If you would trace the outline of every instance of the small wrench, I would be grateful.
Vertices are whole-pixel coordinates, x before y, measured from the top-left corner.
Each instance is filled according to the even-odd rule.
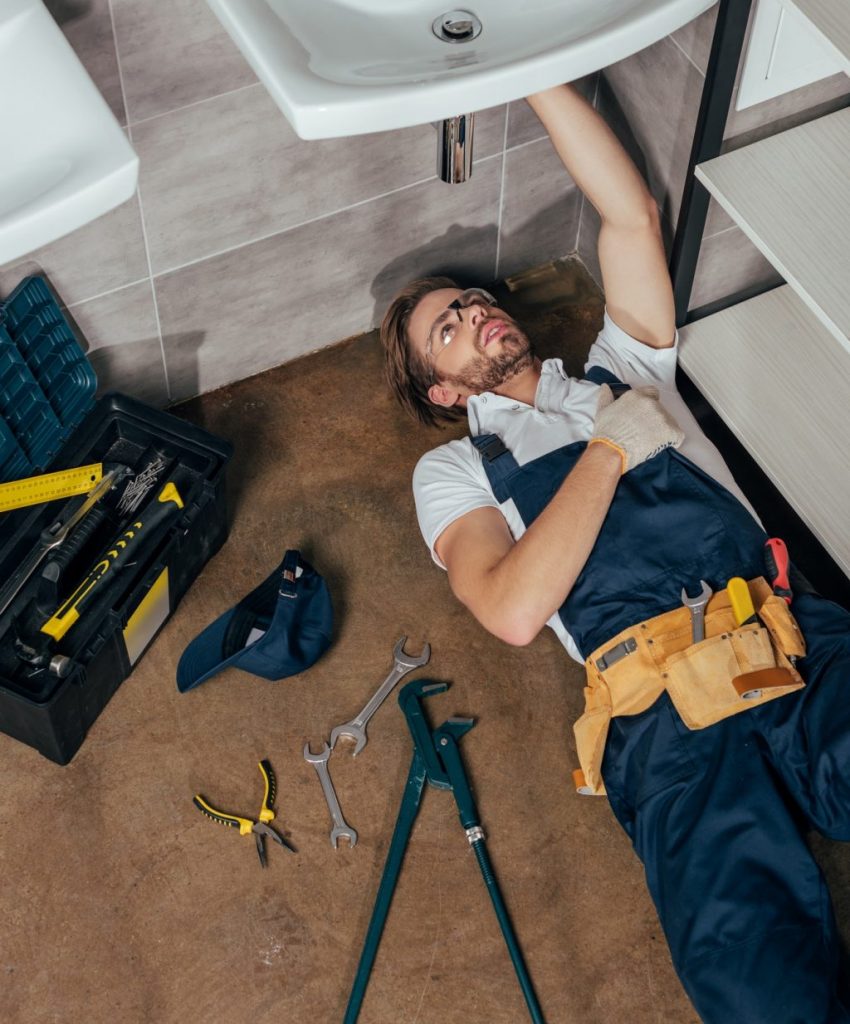
[[[346,823],[343,817],[340,806],[333,787],[327,765],[328,760],[331,754],[331,748],[327,743],[323,743],[323,750],[317,754],[311,753],[309,740],[304,747],[303,755],[306,761],[314,766],[319,777],[333,823],[333,827],[330,834],[331,845],[336,849],[340,837],[348,839],[351,848],[357,844],[357,832]]]
[[[705,608],[714,593],[704,580],[700,580],[702,590],[699,596],[695,598],[690,598],[685,588],[682,589],[681,597],[683,605],[690,610],[692,624],[692,643],[696,644],[705,639]]]
[[[393,652],[394,666],[391,672],[359,714],[349,722],[334,727],[330,736],[331,748],[334,748],[337,740],[341,735],[356,740],[353,756],[357,755],[367,743],[366,726],[369,720],[402,677],[414,669],[425,665],[430,659],[430,644],[426,642],[420,656],[407,655],[403,648],[408,637],[404,636],[396,644]]]

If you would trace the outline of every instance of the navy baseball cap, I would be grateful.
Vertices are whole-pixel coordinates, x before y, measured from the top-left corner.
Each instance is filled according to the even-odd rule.
[[[177,670],[177,687],[182,692],[192,689],[226,667],[233,666],[270,680],[277,680],[298,674],[316,662],[330,645],[333,619],[330,596],[324,578],[294,550],[287,550],[279,567],[262,583],[230,610],[219,617],[191,642],[182,655]]]

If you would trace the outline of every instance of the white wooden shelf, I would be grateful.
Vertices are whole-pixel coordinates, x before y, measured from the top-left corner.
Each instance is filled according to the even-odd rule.
[[[850,172],[850,107],[697,165],[698,178],[845,349],[850,350]]]
[[[680,365],[845,573],[850,576],[850,378],[850,352],[840,346],[789,286],[785,285],[680,328]],[[746,492],[747,480],[737,481]]]
[[[783,0],[783,2],[798,9],[821,33],[825,39],[832,47],[842,63],[844,72],[850,75],[850,5],[847,0]]]

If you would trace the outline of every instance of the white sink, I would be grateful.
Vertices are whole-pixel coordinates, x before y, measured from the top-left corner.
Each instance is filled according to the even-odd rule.
[[[3,156],[0,166],[0,266],[72,231],[128,199],[135,192],[139,161],[127,138],[73,50],[40,0],[0,0],[0,134]]]
[[[456,5],[439,0],[207,0],[299,136],[308,139],[342,136],[399,128],[448,118],[500,104],[605,67],[665,37],[715,4],[716,0],[458,0],[456,7],[474,14],[481,23],[480,35],[468,42],[444,42],[432,32],[432,23]]]

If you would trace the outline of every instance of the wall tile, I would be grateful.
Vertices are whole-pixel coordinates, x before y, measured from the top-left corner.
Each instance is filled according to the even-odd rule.
[[[505,130],[505,119],[507,115],[508,104],[503,105],[475,112],[473,148],[473,162],[501,153],[503,149]],[[432,164],[436,175],[436,141]],[[382,135],[389,141],[390,135],[398,133],[379,133],[378,138]],[[417,173],[416,178],[410,180],[419,180],[426,175]]]
[[[493,159],[476,168],[475,188],[463,189],[432,180],[155,279],[172,398],[175,402],[245,377],[378,324],[392,295],[409,280],[433,273],[451,273],[462,282],[487,284],[493,281],[501,161]]]
[[[130,200],[88,224],[19,260],[0,268],[0,291],[7,293],[11,286],[28,273],[45,273],[65,305],[77,302],[148,277],[148,266],[145,252],[138,198],[134,195]]]
[[[204,0],[112,0],[118,51],[120,57],[128,115],[130,123],[257,82],[254,73]]]
[[[598,213],[591,203],[585,200],[582,204],[580,218],[580,223],[577,241],[577,251],[581,260],[599,287],[603,290],[603,282],[598,253],[598,239],[601,226],[601,220]]]
[[[497,277],[506,277],[556,257],[563,256],[575,250],[582,196],[548,138],[506,152],[501,227],[500,257]]]
[[[109,0],[86,0],[85,4],[76,0],[45,0],[45,5],[61,29],[120,124],[125,126],[127,118],[122,93],[109,4]]]
[[[547,137],[546,131],[536,114],[525,100],[521,99],[513,102],[508,105],[507,147],[510,148],[543,138]]]
[[[97,374],[99,394],[112,390],[119,390],[157,407],[168,405],[168,392],[151,285],[149,280],[110,294],[75,305],[67,311],[70,319],[75,323],[85,351]]]
[[[509,109],[507,139],[507,147],[511,148],[537,139],[547,137],[546,131],[539,119],[526,101],[522,99],[509,104]],[[592,103],[594,99],[599,73],[595,73],[576,80],[573,84]]]
[[[675,41],[699,69],[705,74],[710,54],[719,6],[717,4],[672,34],[670,38]]]
[[[712,196],[709,200],[709,206],[704,229],[703,238],[707,238],[736,225],[733,220]]]
[[[689,308],[694,309],[707,304],[729,298],[749,290],[781,282],[782,278],[740,229],[733,227],[728,230],[703,240],[696,272]]]
[[[392,132],[315,141],[299,140],[261,84],[139,124],[132,130],[141,161],[140,186],[153,270],[155,274],[254,240],[436,174],[437,134],[430,124]],[[476,151],[483,155],[501,148],[505,108],[484,112],[476,126]]]

